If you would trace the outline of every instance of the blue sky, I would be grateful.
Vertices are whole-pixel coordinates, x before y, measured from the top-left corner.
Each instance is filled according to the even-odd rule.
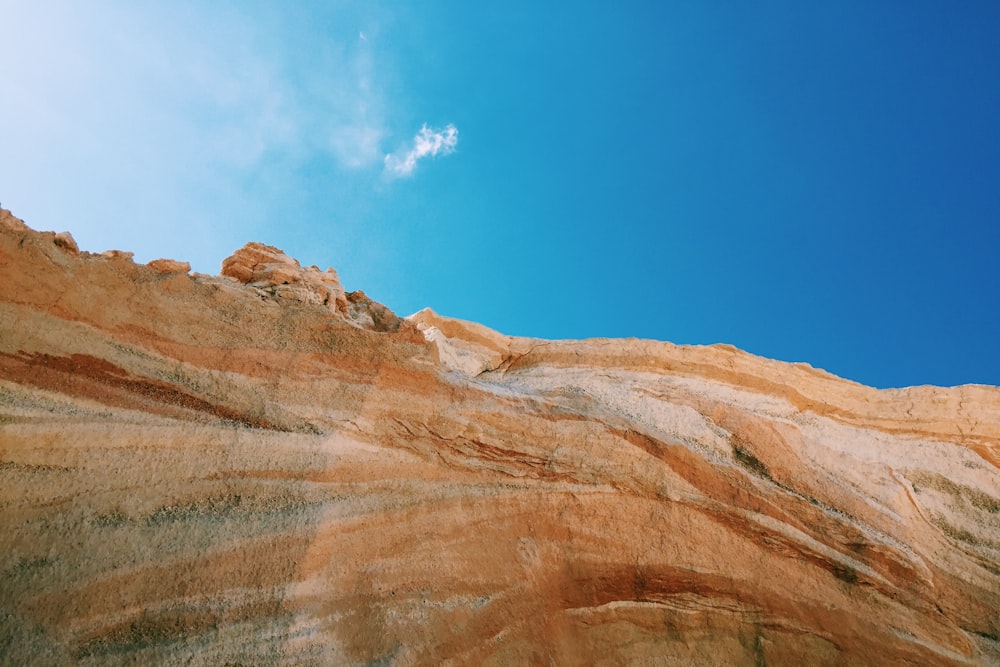
[[[84,250],[131,249],[139,262],[162,256],[190,261],[197,271],[216,274],[222,259],[250,239],[272,243],[308,265],[334,266],[348,289],[361,289],[403,315],[426,306],[510,333],[548,338],[637,337],[701,344],[725,342],[764,356],[808,363],[875,387],[1000,382],[1000,6],[994,2],[711,2],[555,3],[537,2],[72,2],[0,0],[0,202],[37,229],[71,230]]]

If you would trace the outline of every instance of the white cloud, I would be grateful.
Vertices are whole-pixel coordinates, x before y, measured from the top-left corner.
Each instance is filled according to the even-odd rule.
[[[434,158],[439,154],[448,154],[453,152],[458,140],[458,130],[451,123],[442,130],[436,131],[424,124],[418,134],[414,137],[412,147],[408,150],[401,150],[394,154],[387,154],[384,159],[384,172],[388,177],[399,178],[410,176],[414,171],[419,160],[429,156]]]

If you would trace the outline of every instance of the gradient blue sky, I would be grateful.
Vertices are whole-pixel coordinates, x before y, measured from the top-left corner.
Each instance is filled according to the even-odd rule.
[[[0,0],[0,202],[37,229],[71,230],[84,250],[131,249],[139,262],[162,256],[190,261],[197,271],[216,274],[222,259],[249,239],[272,243],[308,265],[334,266],[348,289],[360,289],[404,315],[426,306],[510,333],[548,338],[641,337],[689,343],[725,342],[766,357],[805,362],[873,386],[1000,382],[1000,2],[577,2],[189,2]]]

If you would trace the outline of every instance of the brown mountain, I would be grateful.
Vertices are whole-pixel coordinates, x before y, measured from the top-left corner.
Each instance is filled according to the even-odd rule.
[[[549,341],[515,338],[423,310],[405,321],[361,293],[345,291],[334,272],[303,267],[273,247],[250,243],[223,263],[223,276],[190,275],[188,265],[168,259],[137,266],[128,253],[80,253],[69,234],[38,233],[0,210],[0,664],[371,665],[455,664],[954,665],[1000,664],[1000,389],[990,386],[873,390],[801,364],[774,362],[726,346],[692,347],[637,340]]]

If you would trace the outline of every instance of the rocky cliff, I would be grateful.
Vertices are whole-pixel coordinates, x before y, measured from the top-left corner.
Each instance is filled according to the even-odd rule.
[[[639,340],[546,341],[515,338],[425,310],[404,321],[360,292],[345,292],[334,272],[305,268],[273,247],[250,243],[224,262],[222,276],[191,275],[185,263],[165,259],[138,266],[127,252],[82,253],[68,234],[39,233],[0,210],[0,664],[376,665],[459,664],[963,665],[1000,663],[1000,388],[980,386],[873,390],[804,365],[772,362],[726,346],[689,347]]]

